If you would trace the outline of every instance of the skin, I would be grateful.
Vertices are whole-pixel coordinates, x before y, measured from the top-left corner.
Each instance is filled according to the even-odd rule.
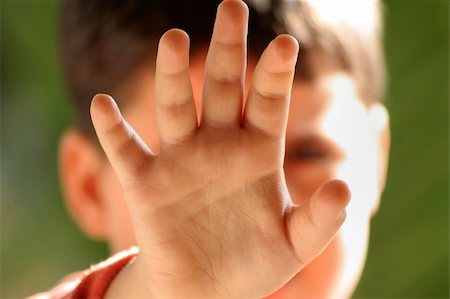
[[[224,1],[219,8],[211,46],[205,63],[201,54],[192,58],[189,69],[188,38],[181,30],[170,30],[161,39],[154,75],[148,65],[137,71],[123,92],[130,97],[130,103],[121,115],[113,100],[105,95],[95,96],[91,108],[93,122],[109,163],[92,143],[76,130],[68,131],[62,140],[60,154],[61,178],[69,210],[85,232],[93,238],[106,239],[114,252],[135,244],[141,248],[138,258],[120,273],[108,290],[106,297],[197,297],[345,298],[350,296],[358,280],[364,263],[371,215],[376,211],[384,183],[389,143],[389,133],[386,110],[379,104],[367,105],[358,97],[353,80],[344,73],[328,71],[322,73],[315,82],[292,81],[298,45],[290,36],[280,36],[269,45],[254,69],[257,59],[249,58],[250,71],[245,77],[245,41],[248,12],[242,1]],[[240,121],[240,113],[245,100],[244,118]],[[244,86],[249,89],[247,98]]]

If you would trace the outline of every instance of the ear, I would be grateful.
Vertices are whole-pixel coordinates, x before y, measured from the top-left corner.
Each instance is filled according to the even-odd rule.
[[[373,129],[378,140],[380,157],[379,162],[378,168],[379,180],[379,186],[380,194],[384,189],[385,185],[387,176],[388,163],[389,159],[390,141],[391,140],[390,135],[389,114],[386,108],[383,104],[379,103],[374,103],[369,108],[369,114],[372,126]],[[379,205],[379,199],[372,211],[372,216],[377,212]]]
[[[99,187],[99,178],[103,159],[100,153],[92,142],[83,134],[79,130],[71,129],[64,133],[59,146],[59,172],[63,195],[66,206],[73,218],[84,232],[93,239],[100,240],[106,238],[106,211],[104,206],[104,202],[100,196]]]

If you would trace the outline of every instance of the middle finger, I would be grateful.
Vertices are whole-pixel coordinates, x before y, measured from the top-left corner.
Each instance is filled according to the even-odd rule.
[[[219,5],[213,32],[206,60],[205,69],[205,77],[203,93],[203,104],[202,123],[212,126],[227,126],[239,124],[242,110],[242,103],[244,88],[244,82],[246,67],[246,43],[248,20],[248,9],[245,3],[240,0],[225,0]]]

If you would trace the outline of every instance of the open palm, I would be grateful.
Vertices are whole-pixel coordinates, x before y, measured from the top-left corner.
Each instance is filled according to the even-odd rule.
[[[344,218],[349,195],[345,184],[339,181],[328,182],[317,191],[307,205],[299,207],[293,205],[286,187],[283,168],[285,134],[291,89],[298,49],[297,41],[288,35],[281,35],[271,42],[262,55],[254,71],[247,101],[243,110],[244,81],[246,66],[246,44],[248,9],[242,1],[229,0],[223,2],[219,7],[206,63],[201,122],[198,124],[189,73],[189,40],[187,34],[177,28],[166,32],[160,40],[155,73],[155,92],[156,113],[162,151],[156,156],[125,121],[113,99],[106,95],[97,95],[92,102],[91,111],[93,122],[101,144],[122,184],[130,210],[140,251],[138,259],[145,269],[150,293],[159,298],[179,297],[261,297],[278,289],[319,254],[335,235]]]

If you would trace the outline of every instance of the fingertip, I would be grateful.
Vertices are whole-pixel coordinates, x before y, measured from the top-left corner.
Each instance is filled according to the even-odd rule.
[[[218,11],[226,10],[232,18],[233,17],[240,19],[248,17],[249,13],[249,10],[247,5],[244,1],[240,0],[224,0],[219,4]]]
[[[333,180],[329,181],[322,186],[321,192],[325,201],[333,201],[339,207],[343,209],[347,206],[349,202],[351,197],[351,193],[349,188],[347,184],[343,181],[338,179]]]
[[[93,98],[91,102],[91,108],[90,106],[91,114],[109,114],[115,105],[116,106],[117,106],[115,102],[111,96],[107,94],[96,94]]]
[[[248,31],[247,27],[249,15],[249,10],[247,4],[241,0],[223,0],[218,7],[213,36],[215,36],[216,40],[226,44],[235,44],[241,42],[246,38]]]
[[[164,33],[160,39],[158,48],[157,63],[160,69],[165,73],[171,74],[180,72],[188,68],[189,64],[189,54],[190,40],[188,34],[184,31],[180,29],[175,28],[169,30]]]
[[[284,59],[291,59],[295,58],[298,53],[299,49],[299,44],[297,40],[291,35],[287,34],[281,34],[276,37],[274,41],[275,45],[275,50],[277,51],[278,55]]]
[[[271,59],[265,59],[265,67],[268,71],[277,73],[278,72],[285,72],[291,70],[293,70],[297,60],[299,48],[299,44],[297,40],[292,36],[287,34],[281,34],[276,37],[268,46],[268,54]]]
[[[185,50],[189,48],[189,36],[184,30],[176,28],[174,28],[165,32],[161,37],[159,42],[160,46],[164,47],[164,50],[170,50],[174,52],[176,52],[180,50]]]
[[[93,97],[90,108],[91,117],[95,127],[96,124],[112,121],[119,120],[121,117],[121,115],[117,104],[111,96],[107,94],[98,94]]]

